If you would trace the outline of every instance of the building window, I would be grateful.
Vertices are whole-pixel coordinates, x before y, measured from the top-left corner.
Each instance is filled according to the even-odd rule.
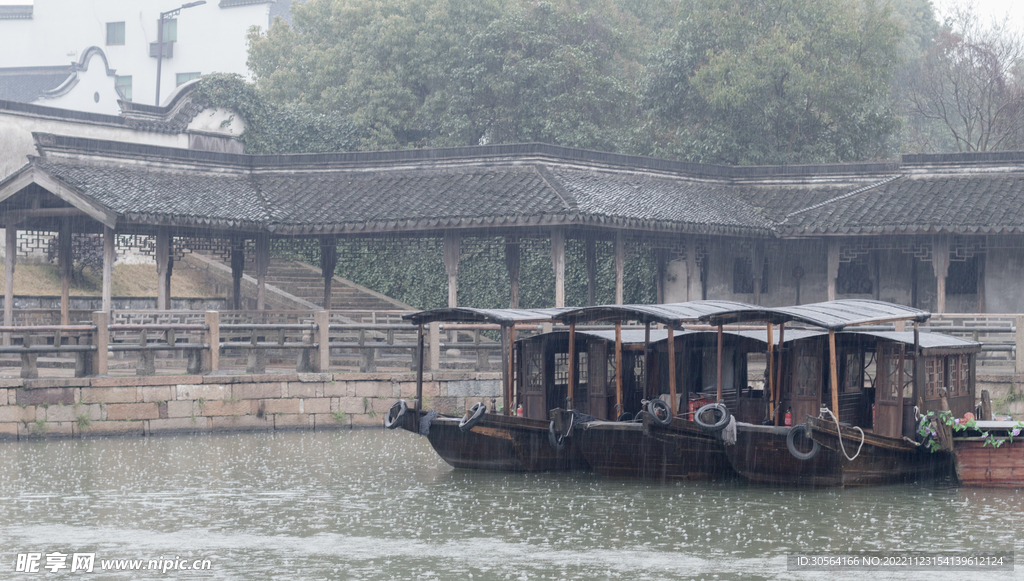
[[[865,262],[841,262],[840,261],[836,281],[837,294],[869,294],[873,293],[873,283],[869,265]]]
[[[177,19],[165,19],[163,22],[163,42],[173,42],[177,41]]]
[[[125,45],[125,22],[111,22],[106,24],[107,32],[106,41],[106,45],[110,46],[113,45]]]
[[[132,76],[115,76],[115,88],[123,100],[130,101],[132,100]]]
[[[951,261],[947,272],[946,291],[948,295],[969,295],[977,293],[978,266],[978,261],[977,257],[972,257],[962,261]]]
[[[738,257],[734,260],[733,293],[738,294],[746,293],[751,295],[754,291],[754,284],[753,273],[750,259],[746,257]],[[762,270],[762,277],[760,283],[760,293],[764,294],[768,292],[767,279],[763,274],[767,272],[767,258]]]
[[[187,82],[199,77],[201,73],[197,72],[191,72],[189,73],[180,73],[176,74],[176,85],[179,86]]]

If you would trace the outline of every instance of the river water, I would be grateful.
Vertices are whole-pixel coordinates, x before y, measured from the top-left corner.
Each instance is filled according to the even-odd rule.
[[[360,430],[340,432],[308,432],[12,442],[0,443],[0,579],[66,578],[109,579],[630,579],[1023,579],[1024,564],[1013,571],[911,571],[898,567],[872,572],[787,570],[787,554],[835,555],[976,554],[1019,550],[1024,514],[1024,497],[1017,491],[955,488],[947,482],[846,490],[793,490],[728,483],[655,483],[605,479],[587,474],[510,474],[454,470],[438,458],[425,439],[404,431]],[[207,571],[101,571],[101,560],[164,560],[181,563],[210,560]],[[45,570],[46,554],[64,554],[95,553],[94,573]],[[18,573],[18,554],[41,553],[40,573]]]

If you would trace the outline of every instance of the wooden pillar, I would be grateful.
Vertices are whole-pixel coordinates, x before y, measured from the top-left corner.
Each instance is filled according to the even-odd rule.
[[[322,373],[328,371],[330,366],[330,343],[329,328],[330,319],[328,310],[314,312],[314,322],[317,326],[315,333],[316,341],[318,345],[315,361],[314,371]]]
[[[836,300],[836,283],[838,274],[840,249],[839,244],[839,239],[835,238],[830,238],[827,243],[827,286],[828,292],[827,297],[829,301]]]
[[[775,411],[781,401],[782,381],[783,375],[782,371],[784,358],[783,354],[785,323],[780,323],[779,334],[780,338],[779,343],[777,371],[776,380],[774,386],[774,393],[770,394],[769,409],[774,425],[779,426],[779,419],[778,415]]]
[[[624,233],[620,230],[616,232],[614,247],[615,292],[615,304],[620,305],[624,304],[624,268],[625,248]]]
[[[717,377],[716,382],[717,386],[716,391],[716,402],[720,403],[723,399],[723,331],[723,327],[720,323],[717,328]]]
[[[622,379],[623,375],[622,366],[622,351],[621,328],[621,321],[615,321],[615,354],[616,376],[616,401],[615,414],[616,420],[623,412],[623,402]]]
[[[232,310],[242,310],[242,301],[241,282],[243,277],[245,258],[244,256],[245,240],[238,240],[233,243],[231,249],[232,294]]]
[[[1024,315],[1017,315],[1015,319],[1015,373],[1020,374],[1024,374]]]
[[[565,271],[565,230],[561,228],[556,228],[551,231],[551,259],[555,277],[555,307],[565,307],[565,302],[564,271]]]
[[[436,322],[429,325],[429,343],[430,369],[433,371],[440,371],[440,323]]]
[[[568,393],[566,405],[566,409],[570,410],[574,409],[574,397],[576,374],[575,355],[575,323],[569,323],[569,330],[568,357]]]
[[[203,352],[202,359],[202,370],[204,374],[212,373],[219,370],[220,338],[219,331],[219,312],[215,311],[206,311],[204,317],[204,323],[208,327],[204,335],[204,342],[208,344],[209,348]]]
[[[767,387],[770,398],[769,401],[771,401],[771,395],[774,394],[775,387],[774,380],[774,348],[773,325],[769,322],[767,326],[767,333],[768,351],[767,355],[768,371],[768,383]]]
[[[686,246],[686,253],[687,290],[686,301],[693,301],[700,300],[703,298],[701,288],[700,273],[698,268],[697,255],[697,237],[691,236],[687,239]]]
[[[73,261],[72,248],[72,236],[70,219],[64,219],[60,222],[58,234],[58,268],[61,284],[61,325],[69,325],[69,315],[70,287]],[[109,313],[108,308],[103,309]]]
[[[597,302],[597,288],[596,277],[597,269],[596,240],[593,234],[588,234],[586,238],[586,263],[588,291],[588,306],[595,306]]]
[[[108,371],[109,318],[109,311],[102,311],[100,312],[94,312],[92,318],[92,323],[96,328],[93,338],[93,344],[97,348],[92,354],[91,372],[96,375],[106,375]]]
[[[515,368],[515,326],[513,323],[508,330],[508,334],[507,367],[508,371],[505,384],[506,390],[506,402],[505,407],[506,411],[506,415],[516,415],[516,410],[512,409],[516,404],[516,400],[514,388]]]
[[[109,315],[112,308],[112,269],[116,258],[115,249],[115,234],[113,228],[105,227],[103,239],[104,244],[103,259],[102,292],[102,310]]]
[[[444,232],[443,245],[443,259],[448,279],[448,307],[451,308],[457,307],[457,278],[460,255],[460,234],[454,231],[449,230]]]
[[[255,251],[256,253],[255,261],[257,273],[257,302],[256,309],[261,311],[266,309],[266,281],[270,258],[269,254],[270,250],[270,240],[268,234],[259,234],[256,239]]]
[[[323,306],[324,310],[328,311],[332,309],[332,286],[333,278],[337,262],[337,240],[333,238],[329,238],[320,240],[320,263],[324,284]]]
[[[946,301],[946,279],[948,274],[949,262],[950,241],[948,236],[941,236],[933,239],[932,264],[937,283],[937,299],[936,312],[940,314],[945,313]]]
[[[418,359],[416,378],[416,392],[415,411],[416,413],[414,417],[419,418],[419,412],[422,408],[424,369],[424,327],[421,323],[418,328],[417,339]]]
[[[669,406],[673,418],[679,413],[677,402],[676,367],[674,343],[674,329],[670,324],[667,328],[668,369],[669,377],[669,388],[670,402]]]
[[[520,263],[520,246],[518,238],[510,237],[505,238],[505,262],[510,284],[510,308],[516,309],[519,308],[519,293]]]
[[[156,307],[158,310],[165,309],[168,301],[169,293],[169,276],[168,266],[170,254],[170,231],[165,226],[157,229],[156,242],[157,295],[157,303]]]
[[[11,223],[4,224],[6,228],[5,255],[5,294],[4,317],[4,325],[9,327],[14,325],[13,317],[14,295],[14,283],[15,269],[17,258],[17,226]],[[11,345],[11,334],[5,333],[3,338],[5,347]]]
[[[751,269],[753,281],[754,305],[761,305],[761,286],[764,274],[764,246],[756,241],[752,244],[751,261]]]
[[[831,400],[832,410],[838,420],[839,417],[838,373],[837,355],[834,330],[829,330],[829,354],[830,376]]]
[[[667,268],[667,250],[662,248],[657,248],[655,251],[656,275],[656,300],[658,304],[665,304],[665,283]]]
[[[985,298],[986,293],[985,286],[985,273],[987,254],[985,253],[976,254],[977,266],[977,312],[982,313],[988,312]]]

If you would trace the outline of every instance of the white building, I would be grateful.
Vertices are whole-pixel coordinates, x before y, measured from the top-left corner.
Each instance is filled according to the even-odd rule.
[[[156,96],[158,23],[161,14],[181,8],[185,3],[180,0],[35,0],[33,5],[0,5],[0,99],[106,114],[119,114],[118,98],[149,105],[164,104],[178,86],[202,74],[220,72],[247,75],[247,34],[251,27],[267,28],[274,16],[286,16],[292,0],[209,0],[204,4],[182,9],[164,20],[164,57],[161,64],[160,96]]]

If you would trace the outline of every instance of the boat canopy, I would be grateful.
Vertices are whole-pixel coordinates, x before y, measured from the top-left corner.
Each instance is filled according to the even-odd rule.
[[[724,312],[712,313],[701,317],[701,321],[713,325],[719,325],[749,322],[760,322],[778,324],[796,321],[816,326],[827,330],[838,331],[850,326],[908,320],[924,323],[931,315],[928,311],[880,301],[856,299],[844,299],[811,304],[777,308],[751,307]]]
[[[919,343],[923,356],[959,353],[976,353],[981,351],[982,347],[981,343],[936,332],[920,332],[919,337]],[[914,346],[914,331],[897,332],[893,331],[868,331],[852,330],[837,334],[837,338],[843,335],[862,335],[871,336],[895,342],[899,342],[909,346]]]
[[[637,321],[641,323],[659,323],[679,329],[682,325],[696,323],[704,317],[726,312],[741,312],[747,309],[761,311],[760,307],[738,302],[709,300],[667,304],[645,305],[607,305],[569,309],[556,317],[557,321],[567,324],[577,324],[599,322]]]
[[[541,323],[554,322],[554,317],[571,309],[561,308],[533,309],[482,309],[459,307],[432,309],[404,315],[403,319],[417,325],[438,322],[453,322],[498,324],[502,326],[509,326],[522,323]]]

